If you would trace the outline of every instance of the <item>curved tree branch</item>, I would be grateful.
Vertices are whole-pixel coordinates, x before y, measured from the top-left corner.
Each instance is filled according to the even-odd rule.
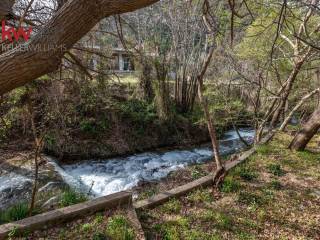
[[[42,30],[38,33],[28,42],[23,44],[12,50],[6,52],[0,56],[0,95],[25,84],[43,75],[51,72],[57,69],[64,54],[102,19],[109,16],[128,12],[145,7],[158,1],[159,0],[98,0],[94,1],[82,0],[68,0]]]

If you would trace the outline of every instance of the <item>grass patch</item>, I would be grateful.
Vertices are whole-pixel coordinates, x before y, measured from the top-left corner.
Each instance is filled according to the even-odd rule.
[[[162,206],[161,207],[162,211],[169,214],[172,213],[179,213],[182,207],[180,201],[174,198],[173,198]]]
[[[270,145],[259,145],[257,148],[256,152],[261,155],[266,155],[270,153],[271,152],[271,148]]]
[[[296,152],[297,156],[303,160],[306,161],[311,162],[320,163],[320,158],[319,154],[315,153],[305,150],[306,151],[300,151]]]
[[[280,164],[269,164],[267,167],[268,172],[273,174],[275,176],[283,176],[285,175],[285,171],[282,169]]]
[[[238,196],[238,197],[237,201],[242,204],[251,205],[261,205],[263,202],[262,198],[258,195],[254,193],[245,191],[241,191]]]
[[[225,193],[229,193],[238,191],[239,190],[241,185],[240,184],[235,178],[231,176],[227,176],[224,180],[223,184],[220,187],[220,191]]]
[[[78,193],[71,189],[67,189],[62,195],[60,201],[60,205],[61,207],[65,207],[76,204],[87,201],[88,200],[86,196],[82,194]]]
[[[202,212],[194,217],[196,221],[196,219],[200,219],[205,222],[214,224],[214,225],[220,229],[225,230],[230,230],[232,227],[233,222],[231,217],[227,214],[216,210],[209,209]]]
[[[107,236],[102,232],[96,232],[95,234],[94,232],[92,239],[95,240],[108,240]]]
[[[110,219],[106,230],[107,236],[114,240],[133,240],[135,237],[134,231],[133,230],[128,223],[125,217],[121,215],[117,215],[115,216],[114,216]]]
[[[244,180],[249,181],[251,181],[257,178],[258,177],[258,173],[256,172],[251,168],[247,166],[241,166],[241,167],[236,170],[236,171],[240,177]]]
[[[140,200],[148,198],[153,196],[157,194],[158,193],[158,189],[153,187],[148,189],[147,189],[140,193],[138,197],[138,200]]]
[[[280,182],[276,180],[273,180],[268,184],[271,189],[276,190],[281,190],[282,186]]]
[[[194,179],[195,180],[200,178],[206,175],[206,173],[202,170],[200,166],[195,166],[192,168],[191,175],[192,179]]]
[[[209,189],[199,189],[195,191],[194,191],[190,194],[187,197],[188,200],[194,203],[203,202],[209,202],[213,201],[213,197],[212,194]]]
[[[251,234],[246,232],[239,232],[237,235],[237,239],[242,240],[253,240],[257,239]]]
[[[6,210],[0,212],[0,224],[16,221],[26,218],[29,214],[29,205],[26,203],[20,203],[16,205],[11,207]]]

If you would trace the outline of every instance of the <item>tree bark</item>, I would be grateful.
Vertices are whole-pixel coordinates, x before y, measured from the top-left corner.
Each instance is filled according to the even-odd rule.
[[[70,0],[64,4],[46,26],[29,41],[12,50],[6,52],[0,56],[0,95],[25,84],[43,75],[51,72],[57,69],[60,64],[61,59],[65,52],[69,49],[97,24],[102,19],[115,14],[119,14],[136,10],[145,7],[158,1],[159,0],[120,0],[116,1],[110,0],[98,0],[94,1],[82,0]]]
[[[154,93],[152,83],[152,66],[148,60],[142,60],[142,71],[140,76],[139,87],[140,97],[144,100],[148,102],[151,102],[154,98]]]
[[[5,19],[8,15],[12,14],[12,8],[14,4],[15,0],[1,0],[0,5],[0,20],[1,20]]]
[[[270,125],[272,128],[276,127],[277,124],[281,115],[281,112],[284,111],[285,105],[290,93],[293,86],[294,81],[296,80],[297,76],[301,69],[304,63],[307,56],[307,54],[302,60],[297,63],[296,64],[289,77],[287,81],[286,80],[286,85],[284,90],[282,94],[281,92],[280,104],[275,112],[274,112]]]
[[[295,112],[310,98],[317,93],[319,93],[320,89],[318,88],[304,96],[297,104],[285,119],[279,129],[280,131],[284,131],[290,120]]]
[[[320,108],[317,108],[310,118],[304,125],[301,130],[297,133],[295,137],[291,143],[289,147],[290,149],[295,150],[301,151],[304,150],[307,145],[320,128]]]

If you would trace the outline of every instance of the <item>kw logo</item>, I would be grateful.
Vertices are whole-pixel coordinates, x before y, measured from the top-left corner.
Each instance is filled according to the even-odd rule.
[[[7,22],[3,20],[2,23],[2,41],[4,41],[8,40],[13,43],[14,39],[17,41],[18,41],[20,37],[24,37],[22,38],[27,42],[29,39],[32,31],[32,27],[31,27],[28,29],[23,28],[21,27],[17,29],[13,28],[15,27],[7,28],[6,23]]]

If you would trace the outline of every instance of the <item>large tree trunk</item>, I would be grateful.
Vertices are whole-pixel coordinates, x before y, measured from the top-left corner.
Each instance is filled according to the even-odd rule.
[[[152,83],[152,66],[148,60],[142,60],[142,71],[140,76],[139,87],[139,96],[144,100],[148,102],[151,102],[154,98],[154,93]]]
[[[6,18],[6,16],[10,15],[12,12],[12,8],[14,4],[15,0],[1,0],[0,3],[0,20],[2,20]]]
[[[293,140],[290,145],[289,148],[293,150],[300,150],[298,151],[304,150],[307,145],[320,128],[320,108],[319,108],[315,110],[310,119],[306,122],[300,131],[298,132]]]
[[[119,14],[132,11],[149,5],[159,0],[97,0],[93,1],[83,0],[68,0],[62,7],[41,31],[37,34],[28,42],[24,44],[20,48],[16,48],[1,55],[0,58],[0,95],[1,95],[15,88],[23,85],[43,75],[51,72],[57,69],[60,63],[61,59],[65,52],[69,49],[89,31],[102,19],[115,14]]]
[[[280,131],[284,131],[290,120],[295,112],[310,98],[315,94],[319,92],[320,90],[319,88],[318,88],[304,96],[293,109],[285,119],[279,129]]]

